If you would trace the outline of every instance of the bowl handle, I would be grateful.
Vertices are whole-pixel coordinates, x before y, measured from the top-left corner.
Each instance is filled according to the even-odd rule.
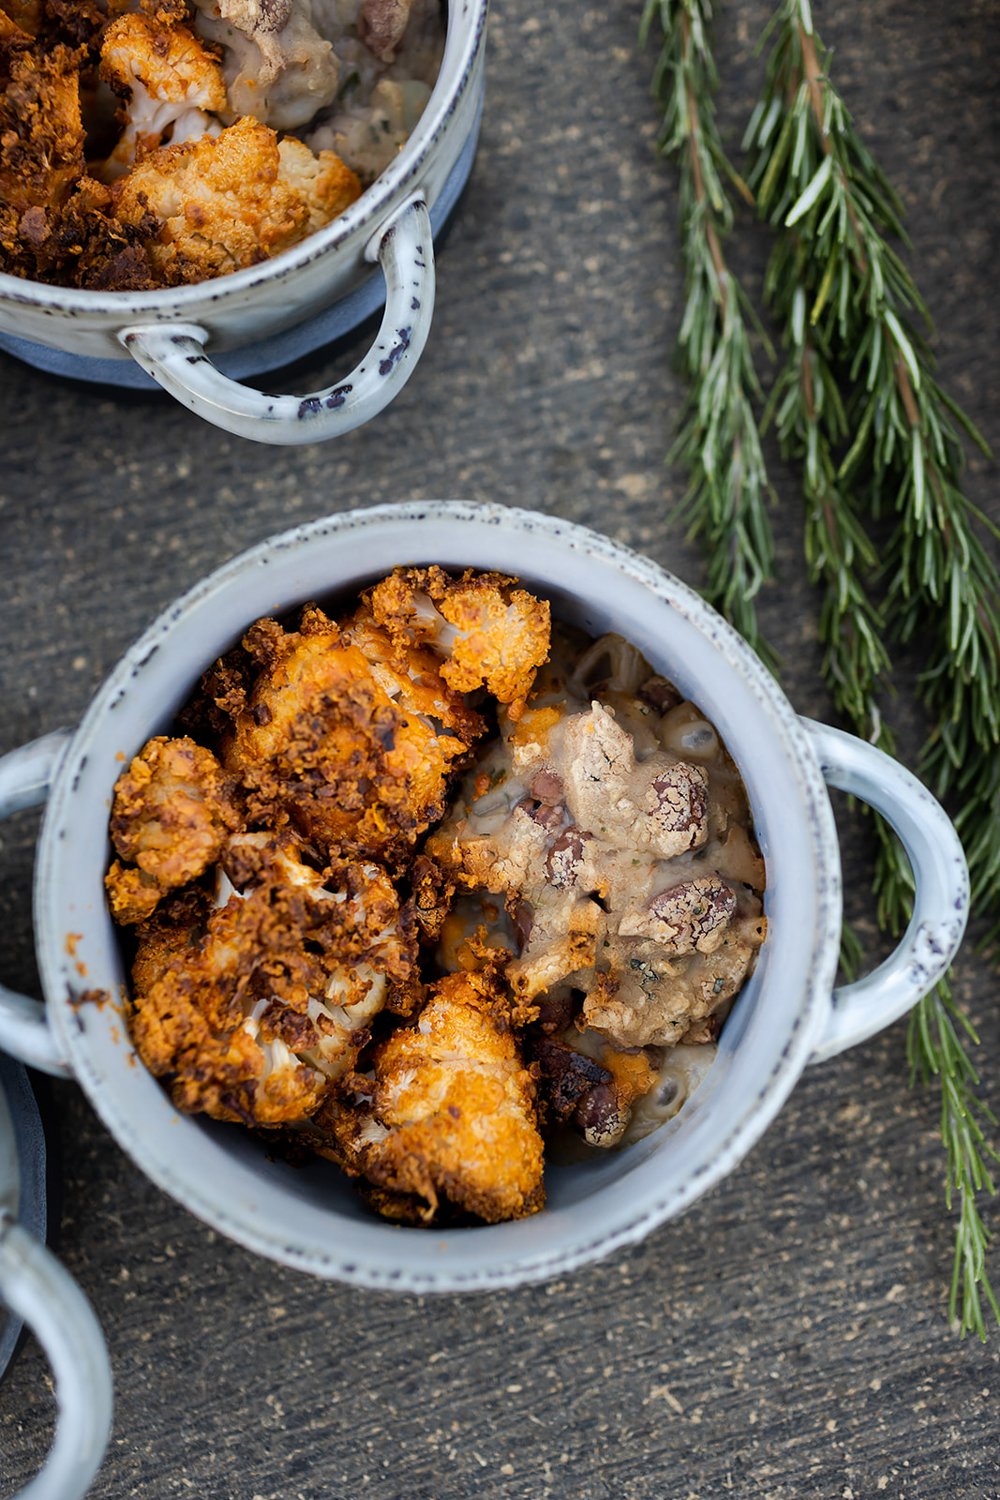
[[[44,1467],[19,1494],[16,1500],[81,1500],[104,1458],[111,1429],[113,1393],[109,1359],[99,1323],[87,1299],[59,1262],[4,1211],[0,1216],[0,1296],[15,1315],[25,1320],[37,1335],[55,1376],[59,1411],[54,1440]]]
[[[71,737],[70,730],[52,732],[0,758],[0,820],[16,812],[44,802]],[[47,1020],[43,1004],[0,986],[0,1047],[29,1066],[63,1078],[71,1075],[71,1071]]]
[[[433,314],[435,283],[432,231],[426,203],[417,195],[400,206],[367,243],[365,259],[380,262],[386,282],[385,310],[375,343],[354,370],[335,385],[305,396],[263,394],[222,375],[204,351],[209,331],[198,324],[170,323],[121,328],[117,337],[139,365],[169,393],[209,422],[244,438],[278,445],[294,445],[329,439],[348,432],[370,420],[389,404],[411,375],[425,346]]]
[[[871,1036],[910,1010],[945,974],[961,942],[966,925],[969,903],[969,877],[962,846],[952,823],[930,792],[903,766],[872,745],[843,731],[804,719],[826,784],[856,796],[886,818],[902,843],[913,872],[915,890],[911,920],[897,947],[871,974],[833,991],[831,1016],[810,1061],[821,1061]]]

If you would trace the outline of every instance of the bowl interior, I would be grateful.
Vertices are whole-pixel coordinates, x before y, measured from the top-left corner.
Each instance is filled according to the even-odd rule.
[[[267,267],[278,265],[284,272],[317,260],[364,231],[372,232],[399,190],[416,188],[420,169],[454,113],[457,98],[470,77],[483,41],[489,0],[449,0],[445,7],[445,39],[441,64],[427,105],[398,155],[347,209],[324,227],[263,263]],[[124,324],[161,312],[165,304],[175,317],[192,316],[202,303],[209,307],[224,292],[234,297],[256,291],[267,277],[256,264],[222,277],[188,285],[135,292],[107,292],[25,279],[0,271],[0,319],[4,303],[24,307],[53,305],[70,316],[107,315]]]
[[[154,1180],[223,1232],[286,1263],[364,1283],[446,1288],[523,1280],[590,1259],[683,1207],[737,1161],[781,1105],[807,1058],[832,987],[839,925],[839,874],[830,808],[815,761],[794,715],[760,664],[699,598],[650,564],[581,529],[522,513],[456,505],[385,507],[301,528],[248,554],[201,585],[152,627],[106,682],[72,744],[43,828],[36,894],[40,964],[47,994],[80,1080],[111,1131]],[[677,1117],[644,1141],[584,1164],[552,1166],[546,1173],[548,1204],[542,1215],[512,1224],[434,1232],[398,1228],[374,1219],[336,1168],[321,1161],[299,1169],[268,1157],[265,1147],[238,1128],[179,1116],[152,1077],[132,1057],[125,1028],[115,1006],[73,1005],[73,996],[93,987],[120,998],[126,978],[117,937],[104,905],[102,878],[108,860],[107,812],[116,775],[149,735],[164,730],[203,669],[261,613],[280,613],[310,599],[353,592],[397,563],[503,568],[550,598],[558,616],[594,635],[617,629],[704,710],[721,734],[743,774],[767,868],[768,941],[724,1028],[716,1061],[703,1084]]]

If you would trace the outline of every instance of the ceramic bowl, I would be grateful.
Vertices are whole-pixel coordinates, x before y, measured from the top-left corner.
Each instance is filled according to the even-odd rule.
[[[112,1390],[109,1359],[99,1324],[83,1293],[30,1227],[40,1214],[25,1212],[41,1198],[41,1217],[44,1221],[44,1139],[26,1075],[11,1059],[0,1056],[0,1298],[11,1311],[14,1329],[25,1321],[37,1336],[55,1376],[59,1411],[54,1441],[41,1471],[20,1494],[23,1500],[79,1500],[88,1489],[106,1450],[111,1428]],[[7,1339],[3,1339],[8,1357],[12,1346]]]
[[[936,801],[905,769],[857,739],[799,718],[765,668],[732,629],[689,588],[645,559],[588,530],[531,512],[453,502],[383,506],[317,521],[264,542],[205,579],[161,616],[112,671],[75,732],[50,736],[0,761],[0,811],[48,798],[36,863],[34,917],[45,1008],[7,993],[0,1008],[0,1043],[35,1065],[73,1074],[120,1145],[160,1187],[227,1236],[286,1265],[367,1286],[446,1291],[515,1284],[562,1273],[638,1239],[683,1209],[736,1165],[770,1123],[805,1067],[871,1034],[905,1012],[943,973],[962,938],[969,896],[960,841]],[[503,570],[549,598],[559,616],[593,634],[618,630],[700,707],[716,726],[743,774],[767,871],[768,938],[724,1028],[714,1065],[679,1115],[648,1138],[589,1164],[550,1168],[545,1211],[516,1223],[428,1232],[391,1225],[371,1216],[338,1170],[323,1161],[299,1169],[268,1159],[259,1142],[237,1128],[176,1114],[166,1093],[134,1058],[117,1009],[75,1003],[84,987],[119,995],[126,982],[120,947],[104,901],[108,806],[122,762],[168,725],[204,668],[241,636],[250,620],[329,595],[350,594],[394,565],[432,563]],[[827,785],[851,791],[886,814],[905,845],[917,879],[914,919],[895,953],[863,981],[835,990],[841,923],[840,859]]]
[[[431,213],[454,179],[453,172],[476,138],[483,99],[487,0],[450,0],[443,62],[428,105],[402,151],[366,192],[331,224],[280,255],[236,273],[194,285],[130,293],[101,292],[48,285],[0,273],[0,334],[92,359],[134,359],[161,386],[202,417],[238,435],[267,443],[296,444],[334,437],[368,421],[391,401],[415,368],[430,330],[435,291]],[[301,397],[264,395],[224,375],[212,361],[212,355],[258,343],[323,313],[358,291],[377,261],[385,278],[385,311],[374,345],[356,367],[330,388]]]

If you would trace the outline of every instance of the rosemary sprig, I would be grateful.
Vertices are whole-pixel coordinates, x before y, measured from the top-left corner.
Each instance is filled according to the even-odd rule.
[[[785,256],[776,252],[771,258],[765,292],[771,305],[786,312],[783,342],[788,356],[776,379],[768,407],[768,419],[774,421],[783,458],[800,465],[804,506],[804,552],[811,582],[823,589],[819,626],[824,648],[822,671],[836,707],[862,735],[891,754],[895,748],[892,735],[878,708],[878,691],[891,665],[884,639],[885,617],[868,583],[878,565],[877,551],[859,516],[850,491],[841,483],[836,455],[848,432],[848,420],[823,339],[806,324],[806,293],[798,280],[786,292],[777,278],[786,273]]]
[[[664,112],[657,147],[679,167],[683,258],[686,280],[685,312],[678,340],[678,361],[689,383],[689,394],[670,457],[688,470],[690,482],[683,509],[691,535],[702,535],[708,561],[706,597],[727,616],[770,665],[774,659],[759,629],[755,599],[773,573],[774,551],[767,506],[771,495],[756,412],[763,398],[751,348],[751,331],[760,331],[753,309],[725,260],[724,245],[733,225],[733,208],[726,183],[751,202],[749,192],[725,156],[715,122],[716,69],[710,42],[711,0],[644,0],[639,39],[645,43],[655,20],[663,38],[652,86]]]
[[[987,1163],[1000,1158],[983,1131],[983,1122],[995,1128],[997,1119],[975,1093],[980,1081],[962,1040],[962,1030],[975,1046],[979,1041],[973,1026],[955,1003],[950,984],[945,980],[916,1008],[908,1030],[907,1048],[912,1080],[927,1084],[938,1081],[941,1092],[940,1132],[946,1148],[945,1198],[950,1212],[955,1194],[959,1201],[948,1312],[952,1322],[958,1321],[962,1333],[974,1329],[985,1342],[986,1327],[980,1292],[1000,1325],[1000,1309],[984,1262],[990,1236],[981,1219],[976,1195],[983,1191],[993,1196],[997,1189]]]
[[[772,307],[784,323],[788,362],[780,378],[776,421],[783,447],[803,463],[813,575],[826,585],[823,619],[827,676],[839,707],[861,732],[885,740],[875,693],[889,659],[871,643],[881,618],[899,642],[920,641],[926,663],[920,687],[933,727],[918,768],[939,796],[957,803],[956,822],[965,839],[976,903],[1000,929],[1000,701],[1000,580],[981,536],[987,522],[960,489],[964,458],[961,429],[983,446],[973,426],[935,381],[933,354],[918,319],[931,328],[926,306],[890,238],[905,243],[901,205],[856,130],[828,75],[826,54],[814,30],[809,0],[783,0],[772,23],[774,37],[765,90],[748,126],[746,143],[755,152],[749,177],[761,212],[779,231],[766,282]],[[914,1076],[938,1080],[942,1091],[941,1129],[947,1152],[946,1198],[960,1197],[950,1310],[986,1338],[980,1290],[1000,1322],[984,1263],[988,1237],[978,1212],[977,1193],[995,1191],[986,1163],[998,1159],[980,1125],[993,1119],[975,1096],[978,1079],[959,1032],[976,1041],[945,983],[916,1009],[908,1037]],[[897,932],[908,915],[913,879],[898,846],[881,823],[877,886],[879,920]],[[848,494],[864,497],[873,519],[888,514],[894,522],[881,575],[888,582],[882,611],[867,604],[875,557]],[[816,551],[826,523],[823,494],[835,519],[840,544]],[[825,413],[817,410],[816,391],[824,393]]]
[[[886,638],[921,642],[927,664],[920,687],[934,727],[919,767],[941,797],[959,802],[956,821],[966,843],[975,896],[1000,925],[1000,705],[1000,585],[981,533],[988,524],[962,493],[963,431],[981,443],[972,425],[934,380],[927,310],[892,241],[905,242],[901,206],[830,83],[808,0],[783,0],[769,29],[775,36],[765,91],[747,130],[759,207],[778,231],[764,292],[781,325],[785,360],[762,420],[774,422],[783,456],[801,468],[805,516],[804,545],[810,577],[822,590],[823,671],[837,709],[865,736],[891,752],[894,739],[879,710],[890,667]],[[643,0],[642,38],[657,17],[664,38],[654,83],[664,114],[659,148],[679,164],[687,304],[678,348],[691,393],[673,455],[691,470],[686,516],[710,547],[709,597],[760,648],[754,600],[774,561],[765,503],[770,493],[755,414],[761,396],[748,336],[760,327],[722,252],[734,218],[725,182],[751,197],[724,154],[715,126],[716,73],[710,38],[711,0]],[[978,1078],[965,1047],[976,1037],[944,982],[915,1011],[907,1040],[913,1076],[940,1084],[947,1203],[960,1199],[950,1304],[952,1316],[985,1338],[984,1302],[1000,1318],[985,1266],[987,1236],[976,1195],[995,1191],[987,1163],[998,1158],[982,1127],[995,1121],[977,1096]],[[878,920],[898,932],[909,916],[913,876],[898,844],[882,821],[876,820],[880,844],[876,881]],[[892,523],[888,547],[878,553],[868,528],[885,517]]]

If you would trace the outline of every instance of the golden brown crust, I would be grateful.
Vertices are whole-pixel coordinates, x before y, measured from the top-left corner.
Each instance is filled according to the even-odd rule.
[[[42,24],[42,0],[5,0],[0,10],[0,40],[17,37],[18,32],[25,41],[37,36]]]
[[[103,32],[100,50],[100,78],[119,98],[120,137],[101,173],[108,181],[126,171],[137,158],[156,149],[180,126],[186,139],[218,126],[211,116],[227,108],[226,90],[219,61],[189,27],[176,21],[132,12],[110,22]]]
[[[411,900],[416,922],[423,940],[430,943],[438,942],[451,907],[455,889],[455,883],[437,862],[425,854],[419,854],[415,860],[410,875],[412,893]]]
[[[392,982],[406,989],[415,977],[415,947],[392,887],[381,870],[342,864],[316,872],[302,862],[294,841],[242,834],[243,848],[233,853],[232,868],[248,885],[213,910],[205,897],[171,896],[152,920],[139,926],[130,1028],[138,1053],[150,1071],[166,1080],[177,1108],[268,1127],[306,1119],[317,1110],[332,1081],[354,1063],[369,1034],[370,1020],[383,1008]]]
[[[0,269],[24,276],[40,275],[52,261],[52,237],[62,208],[84,169],[84,134],[80,104],[80,89],[74,54],[62,45],[45,52],[39,47],[21,45],[17,37],[0,38],[0,67],[3,76],[0,91]]]
[[[116,783],[110,825],[112,841],[122,863],[115,861],[105,879],[114,919],[125,924],[141,921],[152,914],[161,895],[198,878],[219,857],[226,839],[241,823],[233,797],[232,786],[213,754],[190,739],[160,736],[150,739]]]
[[[243,644],[260,669],[224,748],[225,763],[246,788],[250,817],[271,828],[290,824],[323,850],[375,855],[398,863],[429,824],[442,815],[451,767],[466,754],[468,742],[457,734],[439,734],[432,719],[410,707],[412,697],[390,698],[358,645],[348,644],[338,628],[313,606],[304,613],[299,632],[287,632],[274,620],[260,620],[247,635]]]
[[[315,157],[300,142],[278,140],[273,130],[246,116],[217,135],[161,147],[146,154],[113,187],[113,217],[137,231],[152,223],[153,227],[144,234],[144,247],[154,274],[164,286],[195,282],[243,269],[284,251],[336,216],[361,194],[360,180],[330,151]]]
[[[515,585],[518,581],[500,573],[468,571],[456,579],[437,566],[424,568],[398,569],[366,594],[367,606],[401,653],[416,644],[427,644],[446,657],[440,669],[442,678],[457,692],[472,692],[482,687],[507,706],[510,719],[519,719],[538,668],[547,659],[550,641],[550,606]]]
[[[319,1118],[333,1138],[326,1149],[351,1175],[364,1176],[374,1189],[373,1205],[390,1216],[428,1225],[456,1208],[490,1223],[529,1215],[543,1207],[543,1147],[537,1124],[534,1079],[520,1057],[510,1023],[509,1006],[497,982],[494,971],[448,975],[434,986],[415,1023],[396,1031],[374,1051],[374,1084],[362,1083],[366,1096],[360,1105],[331,1101]]]
[[[416,644],[404,645],[393,639],[389,631],[377,623],[369,609],[363,603],[341,628],[345,642],[358,646],[368,663],[372,673],[392,701],[412,712],[427,716],[470,746],[483,736],[486,727],[483,717],[442,677],[440,657],[431,649]]]
[[[111,193],[107,186],[88,176],[83,176],[64,206],[47,245],[64,278],[77,285],[97,290],[126,291],[150,289],[157,285],[143,247],[144,240],[154,227],[151,220],[136,227],[122,224],[111,216]]]

